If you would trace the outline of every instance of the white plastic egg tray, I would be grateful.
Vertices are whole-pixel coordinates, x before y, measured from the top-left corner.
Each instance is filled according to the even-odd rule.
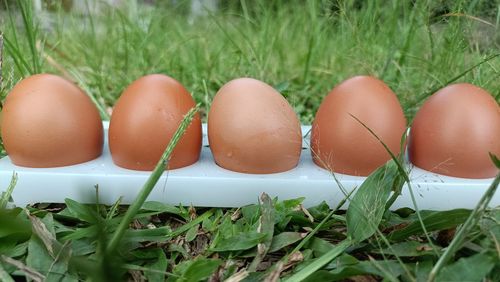
[[[263,175],[246,174],[229,171],[216,165],[211,154],[206,136],[206,126],[203,125],[203,145],[200,160],[191,166],[165,172],[147,199],[175,205],[188,205],[208,207],[238,207],[257,202],[260,194],[264,191],[273,197],[277,196],[280,200],[304,197],[304,206],[309,207],[325,201],[333,207],[345,198],[344,194],[330,172],[316,166],[313,162],[309,151],[308,140],[304,139],[303,150],[298,167],[286,172]],[[120,168],[113,164],[106,140],[102,156],[94,160],[77,165],[55,168],[26,168],[13,165],[8,157],[0,158],[0,192],[7,189],[14,171],[18,174],[18,180],[12,196],[15,205],[22,206],[32,203],[63,203],[67,197],[84,203],[95,203],[96,199],[95,185],[98,185],[99,203],[112,204],[122,196],[122,203],[127,204],[132,202],[147,179],[150,173]],[[411,172],[412,188],[419,209],[444,210],[456,208],[474,208],[494,179],[463,179],[434,174],[414,167]],[[339,174],[335,175],[347,192],[359,186],[366,178]],[[407,185],[391,209],[405,207],[414,208]],[[489,205],[494,206],[500,205],[500,196],[497,192]],[[302,126],[304,136],[310,130],[310,126]],[[107,135],[108,122],[104,122],[104,127]]]

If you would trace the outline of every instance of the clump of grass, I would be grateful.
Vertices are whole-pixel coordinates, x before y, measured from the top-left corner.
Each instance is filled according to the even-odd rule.
[[[4,35],[6,51],[15,64],[18,75],[22,77],[29,75],[40,73],[42,70],[42,62],[37,45],[38,41],[44,40],[40,34],[39,25],[33,11],[33,9],[31,1],[23,0],[18,2],[17,8],[22,20],[22,31],[18,31],[15,16],[18,13],[11,13],[10,10],[9,5],[6,5],[10,29],[6,29],[10,32]],[[22,33],[22,37],[20,39],[17,33]],[[25,55],[29,53],[29,57]]]

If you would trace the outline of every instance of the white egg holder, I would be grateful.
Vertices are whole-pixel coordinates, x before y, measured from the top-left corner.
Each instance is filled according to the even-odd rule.
[[[206,125],[203,125],[203,146],[200,161],[190,166],[165,172],[149,196],[148,200],[158,201],[174,205],[190,205],[204,207],[238,207],[258,202],[258,197],[263,191],[281,200],[305,197],[304,204],[308,208],[325,201],[332,207],[337,205],[345,198],[344,194],[360,186],[366,178],[340,174],[334,174],[345,190],[342,191],[331,173],[315,165],[312,160],[306,137],[303,143],[303,149],[298,166],[288,172],[261,175],[238,173],[224,169],[216,165],[209,148],[206,133]],[[14,205],[23,206],[33,203],[62,203],[68,198],[84,203],[96,203],[96,185],[98,185],[99,203],[112,204],[122,197],[122,203],[127,204],[132,202],[151,173],[121,168],[113,164],[106,140],[104,146],[103,154],[97,159],[81,164],[55,168],[27,168],[13,165],[8,157],[0,158],[0,192],[5,191],[9,185],[14,171],[19,176],[12,196]],[[494,179],[465,179],[438,175],[413,167],[410,174],[412,190],[419,209],[444,210],[459,208],[474,208]],[[414,208],[407,184],[391,209],[409,207]],[[497,193],[490,202],[490,206],[500,206],[500,195]],[[301,126],[305,136],[311,126]],[[108,123],[104,122],[107,138]]]

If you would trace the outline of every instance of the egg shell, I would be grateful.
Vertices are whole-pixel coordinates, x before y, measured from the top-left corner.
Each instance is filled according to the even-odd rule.
[[[117,166],[135,170],[153,170],[185,115],[191,108],[195,107],[195,102],[188,91],[176,80],[168,76],[160,74],[153,74],[139,78],[128,86],[122,94],[114,107],[109,128],[109,146],[113,161]],[[200,117],[197,113],[175,148],[168,163],[168,169],[175,169],[191,165],[199,159],[202,142],[202,131]]]
[[[314,162],[319,166],[334,172],[365,177],[389,160],[390,156],[383,146],[364,126],[352,117],[357,118],[375,133],[388,147],[395,154],[399,154],[401,146],[401,139],[406,130],[406,121],[403,111],[395,94],[382,80],[369,76],[357,76],[346,80],[335,87],[324,99],[318,110],[312,125],[311,148]]]
[[[216,163],[223,168],[237,172],[257,174],[266,174],[287,171],[297,166],[301,152],[302,136],[299,121],[295,113],[284,97],[272,87],[261,81],[250,78],[240,78],[231,81],[224,85],[217,93],[212,103],[208,119],[208,135],[210,147]]]
[[[15,86],[5,100],[2,117],[1,133],[5,148],[12,162],[17,165],[28,167],[55,167],[72,165],[92,160],[101,155],[103,147],[103,126],[98,110],[87,95],[81,89],[71,82],[53,74],[37,74],[24,79]]]
[[[464,83],[446,86],[427,99],[415,116],[410,132],[409,145],[409,156],[412,163],[423,169],[445,175],[466,178],[488,178],[493,177],[499,172],[489,157],[490,152],[500,157],[500,109],[497,103],[489,93],[475,85]]]

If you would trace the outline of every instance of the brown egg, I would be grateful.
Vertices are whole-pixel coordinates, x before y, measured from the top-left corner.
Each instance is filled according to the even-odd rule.
[[[155,74],[139,78],[127,87],[115,105],[110,122],[109,133],[109,144],[112,157],[115,164],[121,167],[137,170],[153,170],[185,115],[191,108],[195,107],[195,102],[188,91],[177,81],[165,75]],[[202,136],[201,121],[198,113],[193,120],[175,148],[168,164],[168,169],[175,169],[191,165],[199,159],[201,148]]]
[[[301,151],[302,138],[299,120],[291,107],[283,96],[270,86],[258,80],[250,78],[240,78],[231,81],[224,85],[217,93],[212,103],[208,119],[208,136],[211,150],[216,163],[223,168],[238,172],[258,174],[264,174],[281,172],[289,170],[297,166]]]
[[[3,110],[1,132],[5,148],[13,163],[20,166],[33,167],[53,167],[73,165],[94,159],[102,153],[103,139],[103,130],[102,123],[97,109],[90,99],[82,90],[72,83],[58,76],[49,74],[38,74],[26,78],[17,84],[6,98]]]
[[[357,118],[373,131],[389,148],[395,154],[399,154],[401,139],[406,129],[406,119],[396,96],[384,82],[376,78],[368,76],[356,76],[345,81],[336,86],[326,97],[320,106],[312,126],[311,147],[314,162],[318,165],[331,171],[358,176],[366,176],[390,159],[390,155],[374,136],[356,120],[352,116]]]
[[[489,152],[500,156],[500,109],[497,103],[489,93],[479,87],[465,83],[446,86],[427,99],[416,115],[411,128],[409,143],[409,156],[412,163],[421,168],[444,175],[467,178],[486,178],[493,177],[499,172],[489,157]]]

